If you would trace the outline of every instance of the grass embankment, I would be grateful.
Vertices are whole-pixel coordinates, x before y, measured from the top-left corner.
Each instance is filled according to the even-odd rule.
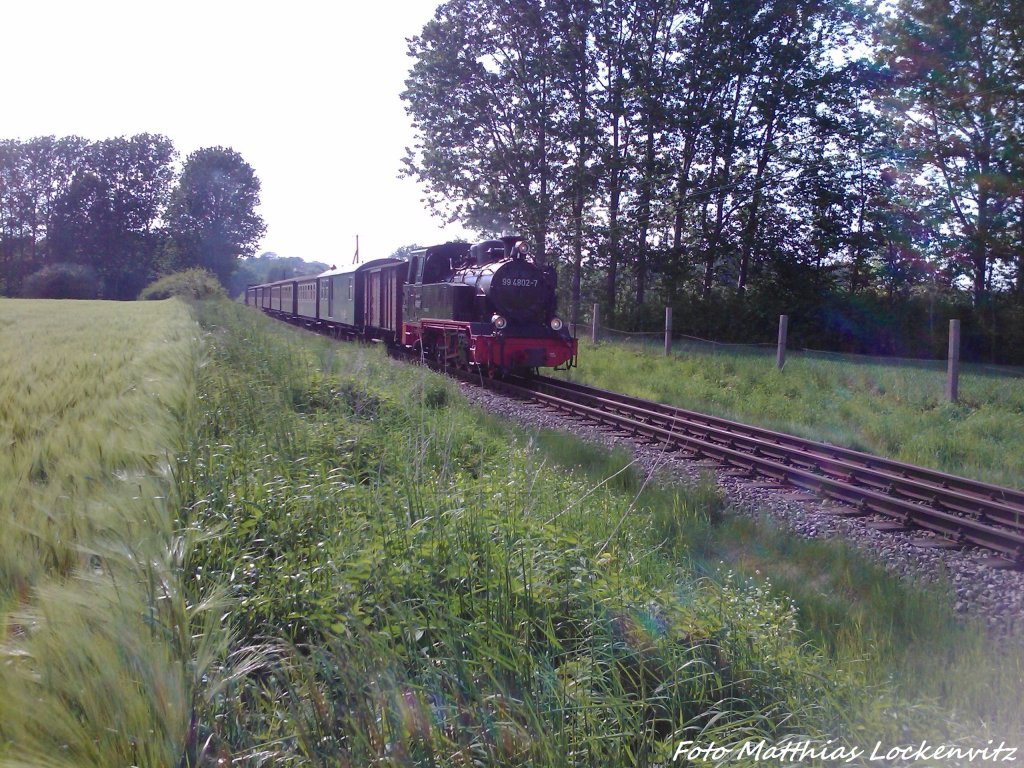
[[[756,424],[1006,486],[1024,488],[1024,377],[1002,376],[978,366],[962,366],[958,405],[944,400],[945,370],[943,363],[871,361],[860,357],[840,359],[807,353],[789,353],[783,372],[775,369],[774,349],[769,352],[679,344],[668,359],[653,347],[603,342],[593,345],[581,339],[581,366],[568,374],[573,380],[678,406]]]
[[[97,302],[0,300],[0,599],[0,765],[176,765],[181,756],[192,704],[190,617],[180,593],[172,548],[176,506],[170,470],[182,440],[181,418],[187,411],[194,371],[197,329],[183,303],[120,304]]]
[[[391,364],[380,351],[309,338],[236,306],[210,303],[200,310],[211,358],[200,374],[196,439],[179,464],[187,539],[195,541],[184,566],[193,603],[226,591],[240,655],[264,654],[262,669],[237,677],[200,711],[211,749],[230,752],[246,763],[334,765],[653,765],[681,739],[733,743],[745,737],[776,739],[793,734],[865,747],[964,738],[981,745],[1016,718],[1021,678],[1020,662],[988,656],[982,639],[957,630],[940,600],[909,592],[848,554],[850,567],[809,580],[817,554],[757,525],[743,531],[739,547],[713,488],[665,489],[646,483],[627,463],[560,436],[523,434],[467,407],[451,384],[423,370]],[[794,581],[806,582],[795,603],[763,582],[716,567],[723,558],[743,569],[789,556]],[[917,642],[935,661],[909,661]],[[918,673],[924,696],[906,681]]]

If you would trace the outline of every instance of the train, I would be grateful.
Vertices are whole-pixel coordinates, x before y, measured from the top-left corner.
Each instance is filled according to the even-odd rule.
[[[510,236],[476,243],[450,242],[413,250],[407,259],[384,258],[343,269],[332,268],[324,273],[247,286],[244,302],[269,314],[338,336],[380,342],[410,351],[433,364],[476,370],[495,378],[509,373],[576,367],[578,343],[557,313],[555,268],[535,263],[521,237]]]

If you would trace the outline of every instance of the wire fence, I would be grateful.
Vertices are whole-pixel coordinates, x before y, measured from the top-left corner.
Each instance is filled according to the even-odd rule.
[[[947,370],[948,360],[944,358],[916,358],[861,354],[792,346],[786,349],[786,355],[796,355],[803,358],[943,371]],[[680,333],[671,332],[671,355],[684,356],[691,353],[712,354],[719,352],[732,355],[737,353],[769,359],[776,355],[778,346],[775,342],[723,342]],[[664,349],[665,331],[627,331],[598,324],[597,329],[597,341],[632,344],[653,350]],[[1020,367],[976,363],[965,366],[971,373],[1014,378],[1024,378],[1024,368]],[[595,328],[591,323],[576,325],[574,336],[591,338]]]

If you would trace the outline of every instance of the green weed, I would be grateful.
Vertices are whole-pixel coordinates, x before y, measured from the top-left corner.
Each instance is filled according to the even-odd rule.
[[[177,302],[131,305],[2,302],[0,361],[0,442],[11,447],[0,464],[0,504],[7,526],[0,544],[0,653],[0,765],[385,765],[664,765],[679,739],[734,741],[795,735],[858,744],[1008,735],[1019,707],[1022,664],[1013,654],[996,657],[980,631],[956,623],[937,595],[901,585],[837,544],[799,543],[766,522],[734,519],[709,479],[687,488],[662,485],[621,453],[607,453],[556,433],[526,434],[466,406],[453,384],[421,369],[397,366],[376,349],[335,344],[268,321],[250,310],[221,301],[195,305],[198,329]],[[998,418],[972,406],[949,408],[928,399],[922,406],[998,433]],[[770,382],[747,388],[739,360],[717,375],[723,386],[769,397]],[[870,380],[876,395],[911,398],[899,382]],[[785,390],[795,402],[801,389],[786,380]],[[848,372],[847,392],[865,386]]]

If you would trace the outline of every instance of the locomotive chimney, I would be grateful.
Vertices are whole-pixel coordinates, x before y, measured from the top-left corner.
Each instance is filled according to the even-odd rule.
[[[504,245],[504,255],[506,259],[512,258],[513,256],[516,244],[523,238],[513,235],[511,236],[505,236],[501,238],[501,241]]]

